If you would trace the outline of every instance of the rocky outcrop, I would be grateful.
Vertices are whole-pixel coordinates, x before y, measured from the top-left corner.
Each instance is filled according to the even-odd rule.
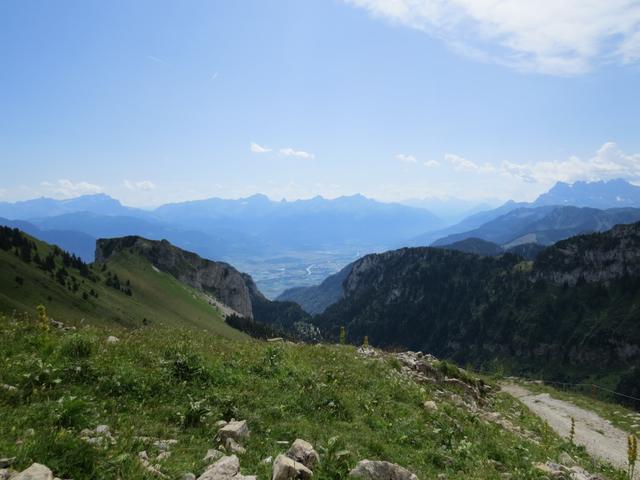
[[[291,480],[300,479],[307,480],[313,478],[313,472],[304,465],[292,459],[285,455],[281,454],[274,461],[272,480]]]
[[[243,316],[253,318],[252,304],[246,276],[227,263],[204,259],[194,253],[183,250],[172,245],[166,240],[157,241],[145,239],[137,236],[96,240],[96,262],[104,262],[121,251],[129,251],[146,259],[157,269],[171,275],[180,281],[212,296]]]
[[[359,462],[356,467],[349,472],[349,477],[362,479],[365,480],[418,480],[417,476],[401,466],[385,461],[374,461],[365,459]]]
[[[640,223],[624,225],[619,225],[606,232],[579,236],[560,242],[545,250],[538,256],[534,265],[534,278],[548,280],[558,284],[566,284],[572,286],[581,281],[588,283],[605,282],[622,278],[626,276],[635,277],[640,276]]]
[[[318,454],[310,443],[301,439],[296,439],[286,454],[290,458],[302,464],[306,467],[311,470],[314,468],[315,464],[319,462],[320,458]]]
[[[257,476],[247,476],[240,474],[240,463],[238,457],[234,455],[224,457],[208,467],[205,471],[197,480],[228,480],[232,479],[239,480],[256,480]]]

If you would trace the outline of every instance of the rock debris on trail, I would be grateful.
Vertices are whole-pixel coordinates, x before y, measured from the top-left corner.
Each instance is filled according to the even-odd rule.
[[[535,394],[520,385],[512,384],[506,384],[502,386],[502,390],[517,398],[534,413],[547,422],[552,429],[562,437],[570,437],[571,418],[575,418],[575,435],[574,440],[578,445],[583,445],[592,456],[609,463],[622,470],[626,470],[627,464],[627,433],[613,426],[610,422],[591,411],[579,407],[567,401],[559,400],[552,397],[548,393]],[[633,479],[640,479],[640,472],[636,472]]]

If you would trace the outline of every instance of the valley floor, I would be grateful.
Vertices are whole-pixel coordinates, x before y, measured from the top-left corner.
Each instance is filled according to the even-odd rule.
[[[571,419],[575,419],[575,442],[579,445],[583,445],[592,456],[609,463],[623,470],[627,468],[627,440],[628,434],[622,430],[613,426],[610,422],[592,411],[577,406],[570,402],[553,398],[547,393],[534,393],[519,385],[513,384],[502,385],[502,390],[517,398],[534,413],[547,422],[554,431],[564,438],[570,437]],[[640,479],[640,472],[636,472],[633,479]]]

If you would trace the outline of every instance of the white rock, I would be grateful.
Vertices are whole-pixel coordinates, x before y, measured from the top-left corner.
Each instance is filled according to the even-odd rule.
[[[430,412],[436,412],[438,409],[438,407],[435,401],[431,400],[428,400],[424,402],[423,405],[425,409],[426,410]]]
[[[310,479],[313,477],[313,473],[306,467],[302,464],[282,454],[277,456],[273,465],[273,473],[272,480],[279,480]]]
[[[232,421],[219,429],[218,434],[220,440],[224,442],[228,438],[232,438],[237,441],[241,441],[241,440],[249,437],[250,431],[246,421]]]
[[[96,433],[99,434],[105,434],[110,433],[110,427],[107,425],[98,425],[95,430]]]
[[[246,453],[246,449],[233,438],[230,437],[226,439],[225,443],[225,447],[227,451],[227,452],[235,454],[241,454],[239,455]]]
[[[567,453],[566,452],[562,452],[559,456],[558,461],[559,459],[559,463],[568,467],[573,467],[577,465],[576,461]]]
[[[53,475],[50,469],[43,465],[34,462],[31,466],[14,477],[10,480],[53,480]]]
[[[169,451],[161,451],[156,457],[156,461],[163,461],[170,457],[171,456],[171,452]]]
[[[213,463],[225,456],[223,453],[216,449],[209,449],[203,459],[203,461],[208,463],[209,464]]]
[[[174,445],[178,443],[178,441],[174,439],[168,439],[164,440],[158,440],[153,442],[153,445],[157,447],[158,449],[163,451],[168,450],[170,449],[172,445]]]
[[[238,474],[240,467],[238,456],[233,455],[231,456],[225,456],[207,468],[207,469],[197,480],[223,480],[233,478]]]
[[[13,469],[9,469],[3,468],[1,469],[0,470],[0,480],[8,480],[14,478],[19,473]]]
[[[301,439],[296,439],[289,449],[286,455],[297,462],[301,463],[311,470],[312,470],[314,466],[321,459],[310,443]]]
[[[107,343],[110,344],[114,344],[119,342],[120,341],[118,337],[114,336],[108,336],[106,340]]]
[[[349,472],[349,477],[361,478],[368,480],[418,480],[417,476],[399,465],[384,461],[373,461],[365,459],[359,462],[356,467]]]

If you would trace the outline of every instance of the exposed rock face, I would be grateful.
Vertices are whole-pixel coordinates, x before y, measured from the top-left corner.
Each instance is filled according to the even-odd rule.
[[[575,285],[578,281],[582,280],[588,283],[609,281],[627,276],[640,276],[640,223],[625,225],[619,225],[607,232],[578,236],[558,243],[542,252],[535,262],[535,278],[543,278],[559,284]]]
[[[373,461],[365,459],[359,462],[355,468],[349,472],[349,477],[358,478],[366,480],[418,480],[417,476],[399,465],[384,461]]]
[[[252,305],[249,288],[246,281],[246,276],[227,263],[204,259],[194,253],[185,251],[172,245],[167,240],[157,241],[149,240],[136,236],[97,240],[96,249],[96,262],[103,262],[119,252],[128,250],[147,259],[158,269],[173,276],[180,281],[211,295],[243,316],[253,318]]]

